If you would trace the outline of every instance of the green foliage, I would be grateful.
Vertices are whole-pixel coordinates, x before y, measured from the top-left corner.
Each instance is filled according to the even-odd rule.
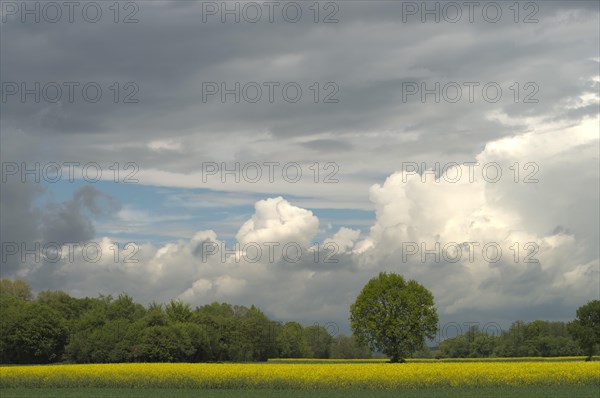
[[[13,296],[26,301],[33,299],[33,295],[29,286],[22,280],[13,280],[1,278],[0,281],[0,296]]]
[[[59,360],[62,355],[67,338],[68,332],[64,324],[64,320],[58,312],[41,303],[24,301],[19,296],[5,295],[0,297],[0,312],[2,316],[2,322],[0,322],[0,363],[47,363]]]
[[[268,319],[262,312],[255,307],[233,306],[223,303],[213,303],[194,310],[190,317],[191,322],[202,326],[206,332],[208,340],[205,360],[214,361],[225,361],[229,360],[240,361],[264,361],[271,357],[276,357],[278,352],[275,335],[276,324]]]
[[[465,334],[442,341],[439,346],[439,356],[447,358],[462,358],[509,357],[540,357],[573,356],[581,355],[581,351],[574,340],[568,335],[566,324],[562,322],[553,322],[537,320],[529,323],[521,321],[514,322],[509,329],[499,336],[489,335],[482,332],[476,327],[472,327]]]
[[[172,300],[165,306],[165,312],[170,322],[187,322],[191,319],[192,311],[190,305],[179,300]]]
[[[406,282],[402,276],[392,273],[380,273],[378,277],[371,279],[362,290],[351,308],[351,325],[353,333],[361,343],[368,343],[373,350],[381,351],[390,357],[391,362],[402,361],[416,351],[422,348],[425,338],[433,338],[437,330],[438,317],[434,306],[432,294],[425,288],[417,282],[413,280]]]
[[[165,362],[184,361],[193,356],[196,351],[189,334],[187,333],[188,329],[181,327],[181,325],[171,325],[167,326],[151,326],[143,329],[139,338],[139,342],[134,348],[134,358],[136,361],[149,362]]]
[[[113,301],[109,295],[108,298],[108,305],[106,308],[106,315],[109,320],[124,319],[130,321],[134,321],[141,318],[145,314],[145,310],[143,306],[134,302],[133,298],[124,293],[119,295],[117,299]]]
[[[594,300],[578,308],[576,312],[576,319],[572,322],[568,324],[568,331],[573,336],[590,360],[600,344],[600,300]]]
[[[188,362],[199,362],[211,360],[209,353],[210,346],[209,345],[210,342],[208,334],[202,326],[194,323],[186,322],[188,323],[178,323],[174,325],[184,337],[190,341],[190,345],[186,347],[181,351],[186,353],[176,360],[182,360]]]
[[[427,344],[423,344],[422,348],[418,350],[413,353],[412,358],[433,358],[433,353],[429,347],[428,348]]]
[[[257,308],[217,302],[192,309],[189,304],[174,299],[165,305],[152,302],[146,309],[124,293],[115,298],[101,295],[96,298],[75,298],[62,291],[41,291],[34,301],[29,286],[22,281],[0,280],[0,363],[45,363],[63,361],[79,363],[110,363],[143,361],[194,362],[233,361],[265,361],[270,358],[372,358],[371,348],[383,351],[395,361],[410,357],[432,357],[429,348],[423,344],[425,337],[432,338],[437,321],[432,296],[425,288],[413,281],[405,282],[401,275],[381,274],[367,284],[352,307],[352,326],[355,336],[330,336],[324,327],[317,325],[305,327],[296,322],[274,322]],[[572,356],[593,353],[599,342],[600,303],[596,300],[578,309],[576,320],[570,323],[538,321],[527,323],[518,320],[500,336],[488,336],[472,326],[464,335],[442,341],[439,347],[439,356],[459,358],[464,357]]]
[[[156,303],[152,303],[149,307],[144,317],[140,320],[144,327],[157,326],[164,326],[169,323],[169,319],[167,315],[163,310],[162,305]]]
[[[348,336],[341,334],[332,338],[331,351],[331,358],[351,359],[354,358],[371,358],[372,356],[371,351],[367,345],[358,343],[354,336]]]
[[[61,291],[52,291],[46,290],[38,293],[36,300],[40,303],[44,304],[52,308],[61,314],[64,319],[69,320],[78,319],[86,308],[85,300],[76,299]]]
[[[303,329],[304,336],[309,346],[311,353],[311,357],[316,358],[330,358],[330,353],[332,341],[332,338],[325,327],[318,325],[313,325]]]
[[[440,343],[439,348],[440,355],[443,357],[458,358],[466,358],[470,356],[471,348],[469,343],[464,336],[457,336],[459,337],[450,338],[445,340]]]
[[[311,357],[312,353],[305,334],[303,333],[302,326],[296,322],[287,322],[280,328],[278,328],[277,338],[277,342],[279,346],[279,357],[286,358],[302,358]]]

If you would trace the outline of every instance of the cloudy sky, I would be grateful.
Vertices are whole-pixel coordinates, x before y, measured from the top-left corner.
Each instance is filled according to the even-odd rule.
[[[269,2],[136,1],[124,2],[81,2],[69,9],[60,2],[0,1],[1,146],[2,168],[1,203],[2,277],[23,278],[36,290],[59,289],[79,297],[126,292],[142,303],[179,298],[196,306],[216,301],[258,306],[275,320],[298,320],[305,324],[333,322],[348,331],[348,310],[363,285],[380,271],[396,272],[420,282],[433,292],[442,323],[495,322],[504,328],[517,319],[569,320],[578,306],[600,296],[599,223],[599,150],[600,56],[599,7],[596,1],[480,2],[473,6],[460,2],[325,1]]]

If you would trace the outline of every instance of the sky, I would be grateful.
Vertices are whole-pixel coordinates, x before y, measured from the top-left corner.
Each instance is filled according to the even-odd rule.
[[[506,329],[513,320],[571,320],[578,306],[600,297],[599,214],[600,17],[598,1],[463,2],[339,1],[254,2],[164,1],[79,2],[69,7],[60,2],[0,1],[0,114],[2,278],[23,278],[35,291],[62,290],[77,297],[127,293],[142,304],[180,299],[196,307],[215,301],[257,306],[274,320],[327,324],[347,333],[349,308],[366,282],[384,270],[417,280],[433,293],[443,334],[448,325],[497,325]]]

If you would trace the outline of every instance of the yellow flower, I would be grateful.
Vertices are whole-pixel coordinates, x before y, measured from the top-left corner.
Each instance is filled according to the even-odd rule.
[[[223,388],[245,389],[252,388],[284,388],[303,389],[326,388],[334,389],[345,388],[387,389],[429,387],[491,386],[568,385],[600,385],[600,362],[537,360],[522,361],[490,360],[484,361],[466,360],[461,362],[433,360],[415,360],[402,364],[388,364],[383,360],[361,361],[345,360],[275,360],[269,363],[227,364],[149,363],[71,365],[19,366],[0,367],[0,388],[15,387],[120,387]]]

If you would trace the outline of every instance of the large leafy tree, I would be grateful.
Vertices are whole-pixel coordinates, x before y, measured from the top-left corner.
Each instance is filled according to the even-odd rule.
[[[359,342],[366,343],[374,350],[381,351],[390,357],[391,362],[402,362],[414,352],[422,348],[426,337],[432,339],[437,331],[438,316],[433,301],[433,296],[425,287],[413,280],[406,281],[402,276],[392,273],[380,273],[378,277],[371,279],[364,287],[351,308],[351,315],[350,319],[352,330]]]
[[[588,357],[587,360],[591,360],[597,345],[600,345],[600,300],[594,300],[578,308],[576,312],[576,319],[568,324],[569,333],[576,339]]]

